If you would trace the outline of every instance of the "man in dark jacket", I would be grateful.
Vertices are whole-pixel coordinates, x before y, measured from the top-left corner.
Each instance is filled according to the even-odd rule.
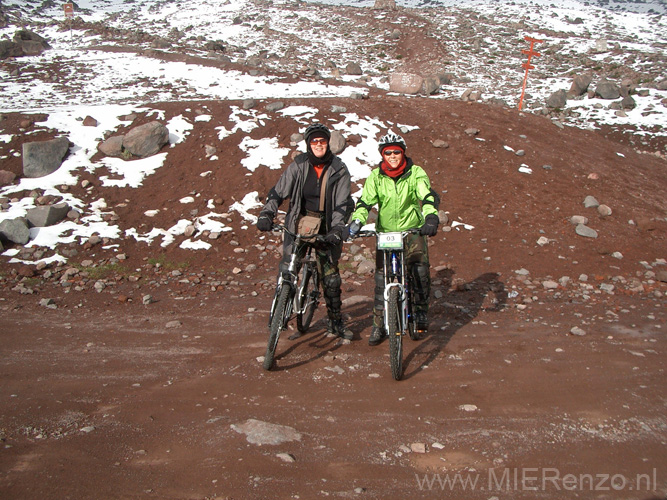
[[[289,206],[284,225],[296,234],[299,220],[306,215],[320,217],[321,221],[319,233],[325,236],[326,242],[330,244],[325,248],[316,248],[316,257],[318,268],[322,281],[323,293],[327,308],[330,332],[344,339],[352,339],[352,332],[345,327],[341,311],[341,280],[338,267],[338,261],[342,251],[343,233],[350,210],[350,174],[342,160],[331,152],[329,145],[331,133],[327,127],[319,123],[314,123],[307,128],[304,135],[307,148],[307,152],[296,157],[283,173],[276,184],[270,191],[256,224],[259,231],[271,231],[273,219],[283,201],[289,198]],[[287,268],[294,239],[285,232],[283,247],[283,258],[280,265],[281,272]],[[323,210],[320,210],[320,196],[324,192]],[[321,181],[325,181],[325,188],[322,192]]]

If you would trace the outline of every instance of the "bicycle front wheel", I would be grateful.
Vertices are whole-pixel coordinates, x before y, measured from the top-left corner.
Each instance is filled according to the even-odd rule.
[[[304,333],[307,331],[310,325],[315,311],[318,305],[319,298],[318,281],[318,271],[313,265],[303,265],[302,280],[299,296],[299,309],[297,312],[297,328],[299,332]]]
[[[285,283],[281,289],[276,304],[270,327],[270,331],[267,348],[263,364],[264,370],[271,370],[274,364],[274,357],[280,334],[284,326],[289,302],[291,299],[291,287]]]
[[[401,380],[403,371],[402,360],[402,333],[400,316],[401,308],[401,304],[398,287],[391,287],[389,294],[386,311],[388,322],[388,330],[390,357],[390,363],[392,375],[395,380]]]

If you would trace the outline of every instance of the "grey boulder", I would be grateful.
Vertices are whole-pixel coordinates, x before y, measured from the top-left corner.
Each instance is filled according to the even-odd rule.
[[[65,137],[58,137],[58,138],[46,141],[24,143],[22,146],[23,158],[23,171],[24,177],[31,178],[36,178],[43,177],[52,173],[59,169],[69,149],[69,140]]]
[[[166,126],[157,121],[153,121],[136,127],[130,130],[123,138],[122,147],[133,155],[141,158],[145,158],[153,155],[159,152],[162,147],[169,142],[169,132]]]
[[[17,218],[0,222],[0,237],[17,244],[24,245],[30,240],[30,233],[27,221],[23,218]]]
[[[330,139],[330,148],[333,154],[339,154],[343,152],[346,146],[346,141],[341,132],[339,131],[332,131]]]
[[[68,204],[64,202],[52,205],[36,207],[27,211],[27,219],[31,226],[36,227],[47,227],[58,223],[66,218],[70,208]]]

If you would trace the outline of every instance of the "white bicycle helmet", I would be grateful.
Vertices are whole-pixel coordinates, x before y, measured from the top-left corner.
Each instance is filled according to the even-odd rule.
[[[390,132],[380,138],[379,143],[379,152],[382,152],[383,149],[388,146],[399,146],[404,152],[406,149],[406,143],[402,137],[392,132]]]

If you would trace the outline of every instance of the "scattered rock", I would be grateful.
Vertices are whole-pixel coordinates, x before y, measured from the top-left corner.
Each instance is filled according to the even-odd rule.
[[[10,241],[24,246],[30,239],[30,231],[27,222],[25,218],[17,218],[15,219],[6,219],[0,222],[0,237]]]
[[[392,73],[390,77],[389,88],[390,91],[404,94],[417,94],[422,90],[423,82],[423,78],[419,75],[404,73]]]
[[[337,155],[343,152],[346,146],[346,141],[341,132],[337,130],[331,131],[330,146],[331,152]]]
[[[561,109],[565,108],[567,101],[567,92],[564,90],[558,90],[549,96],[546,101],[546,105],[550,108]]]
[[[86,116],[82,122],[84,126],[91,127],[97,127],[98,125],[98,121],[92,117],[90,116]]]
[[[440,77],[433,75],[429,75],[423,79],[423,84],[422,91],[424,95],[431,95],[436,94],[440,87]]]
[[[65,136],[46,141],[32,142],[23,143],[22,147],[23,159],[23,176],[30,178],[36,178],[43,177],[52,173],[59,169],[62,164],[62,162],[69,150],[69,141]]]
[[[374,4],[373,9],[384,10],[397,10],[397,6],[395,0],[375,0]]]
[[[569,91],[568,94],[573,97],[577,97],[583,95],[587,92],[589,86],[592,80],[591,74],[583,74],[577,75],[574,78]]]
[[[609,216],[612,214],[612,210],[609,206],[602,204],[597,207],[597,210],[600,216],[605,217]]]
[[[153,121],[136,127],[130,130],[122,139],[122,147],[133,155],[142,158],[149,157],[159,152],[161,148],[169,142],[169,132],[166,126],[157,121]]]
[[[288,463],[292,463],[296,461],[295,457],[292,455],[288,453],[280,453],[276,455],[276,456],[284,462]]]
[[[621,96],[619,87],[614,83],[606,79],[604,79],[599,82],[595,91],[596,95],[603,99],[608,100],[618,99]]]
[[[578,224],[575,229],[576,233],[577,234],[584,237],[593,238],[597,238],[598,236],[598,232],[593,229],[583,224]]]
[[[254,419],[249,419],[242,423],[232,424],[230,427],[238,433],[246,435],[247,441],[252,444],[263,445],[278,445],[286,442],[297,441],[301,441],[301,434],[291,427],[271,423]]]
[[[426,444],[424,443],[411,443],[410,448],[411,452],[418,453],[422,454],[426,453]]]
[[[70,208],[68,204],[63,202],[53,205],[38,207],[31,209],[27,211],[26,217],[31,226],[36,227],[46,227],[54,225],[60,222],[66,218]]]
[[[120,135],[111,137],[99,143],[98,150],[102,153],[107,156],[116,157],[121,157],[123,152],[123,140],[124,136]]]
[[[14,181],[16,177],[16,175],[12,172],[4,170],[0,170],[0,187],[11,185]]]
[[[572,335],[581,336],[585,336],[586,334],[586,332],[582,329],[580,327],[574,326],[570,331],[570,332]]]
[[[590,195],[587,195],[584,201],[584,207],[587,208],[596,208],[600,205],[596,198]]]
[[[346,74],[351,75],[357,76],[363,74],[362,70],[359,64],[355,62],[351,62],[346,65]]]
[[[271,112],[275,112],[280,110],[284,108],[284,103],[280,101],[270,103],[265,106],[266,111]]]
[[[39,305],[42,307],[44,307],[52,309],[57,309],[57,307],[53,299],[49,298],[44,298],[40,300]]]

